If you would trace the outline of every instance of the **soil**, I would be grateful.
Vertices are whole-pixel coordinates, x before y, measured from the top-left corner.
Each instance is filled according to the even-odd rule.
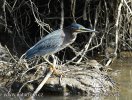
[[[43,93],[45,95],[100,95],[104,94],[107,95],[110,93],[112,93],[115,88],[115,83],[113,79],[108,75],[107,68],[106,68],[100,64],[95,60],[89,60],[87,61],[79,63],[81,64],[67,65],[59,65],[62,67],[57,67],[57,71],[62,72],[61,77],[60,76],[53,73],[47,81],[39,93]],[[0,84],[1,82],[0,87],[1,87],[12,93],[33,93],[38,86],[45,77],[49,71],[50,71],[47,63],[45,62],[38,63],[39,60],[34,59],[31,61],[27,61],[23,59],[16,60],[11,55],[6,48],[1,45],[0,46]]]

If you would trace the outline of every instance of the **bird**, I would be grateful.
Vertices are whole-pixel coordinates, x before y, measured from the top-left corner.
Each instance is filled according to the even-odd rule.
[[[73,43],[76,39],[78,33],[91,32],[96,32],[97,34],[97,31],[90,29],[84,27],[84,26],[77,23],[72,23],[72,24],[62,29],[59,29],[52,32],[47,35],[40,40],[33,46],[28,50],[26,51],[24,55],[26,59],[30,59],[36,56],[43,56],[45,57],[49,55],[54,55],[52,54],[56,53],[65,48],[69,45]],[[55,66],[46,59],[45,60],[52,66],[53,70],[56,70]]]

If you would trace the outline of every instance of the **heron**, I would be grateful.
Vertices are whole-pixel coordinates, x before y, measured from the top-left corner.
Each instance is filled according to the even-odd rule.
[[[53,57],[53,54],[65,48],[71,44],[75,41],[78,33],[91,32],[98,32],[96,31],[91,29],[85,28],[85,27],[81,25],[76,23],[72,23],[72,24],[62,29],[59,29],[52,32],[47,35],[40,40],[33,46],[28,50],[26,51],[25,55],[24,55],[26,59],[29,59],[36,56],[44,56],[44,58],[49,55],[52,55]],[[45,59],[47,63],[49,63],[52,67],[53,70],[56,71],[56,67],[50,62],[48,61],[50,60]]]

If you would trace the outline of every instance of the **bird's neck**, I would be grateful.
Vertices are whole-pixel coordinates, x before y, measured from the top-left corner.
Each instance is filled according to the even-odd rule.
[[[65,34],[65,41],[70,43],[70,44],[74,42],[76,38],[77,34],[72,30],[68,27],[67,26],[64,30]]]

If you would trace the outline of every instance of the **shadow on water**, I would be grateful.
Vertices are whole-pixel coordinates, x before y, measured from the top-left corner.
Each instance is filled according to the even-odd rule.
[[[75,96],[39,96],[34,99],[35,100],[132,100],[132,58],[123,58],[122,60],[120,59],[116,60],[112,65],[113,72],[111,74],[118,83],[119,91],[119,95],[117,96],[101,96],[91,97],[87,96],[89,97]],[[28,98],[28,99],[19,98],[18,96],[10,96],[2,95],[3,91],[0,91],[0,100],[32,100]]]

